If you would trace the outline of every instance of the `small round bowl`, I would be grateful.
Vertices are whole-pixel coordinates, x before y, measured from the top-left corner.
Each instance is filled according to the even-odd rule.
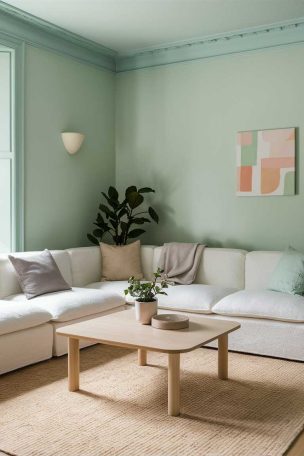
[[[184,329],[189,327],[189,318],[186,316],[178,314],[161,314],[154,316],[152,319],[152,327],[159,329],[168,330],[173,330]]]

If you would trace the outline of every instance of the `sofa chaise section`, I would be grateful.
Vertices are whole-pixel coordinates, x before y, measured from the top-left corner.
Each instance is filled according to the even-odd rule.
[[[300,361],[304,362],[304,352],[303,348],[304,334],[304,323],[296,323],[286,322],[268,319],[263,319],[251,318],[223,315],[213,315],[208,316],[208,318],[214,318],[235,321],[239,322],[241,326],[239,330],[234,332],[229,335],[229,350],[233,351],[246,353]],[[207,345],[213,347],[217,347],[217,342],[213,342]]]
[[[241,323],[241,328],[230,337],[229,345],[231,350],[296,360],[304,362],[304,351],[303,347],[304,337],[304,297],[270,290],[267,289],[271,275],[281,256],[282,252],[274,251],[253,251],[246,254],[245,269],[245,289],[223,298],[213,308],[214,318],[219,318],[235,320]]]
[[[50,315],[50,319],[53,329],[53,353],[56,357],[67,353],[67,339],[56,334],[56,329],[60,327],[104,315],[115,311],[124,310],[125,306],[125,301],[122,296],[116,293],[111,293],[103,291],[84,288],[73,288],[71,290],[56,292],[39,296],[28,301],[24,294],[18,294],[7,297],[7,302],[11,303],[12,307],[19,305],[27,306],[29,301],[32,308],[41,309],[48,311]],[[93,344],[83,341],[81,347],[92,345]]]
[[[14,303],[14,306],[9,302],[4,300],[0,300],[0,342],[1,346],[0,353],[0,374],[40,361],[48,359],[52,357],[53,338],[53,332],[52,327],[49,323],[51,315],[47,310],[31,305],[24,306],[23,303]]]
[[[1,289],[0,294],[13,310],[16,307],[23,307],[31,312],[42,310],[48,313],[49,317],[48,319],[52,334],[53,354],[59,356],[67,353],[67,339],[56,334],[56,330],[59,326],[75,323],[82,320],[89,319],[106,314],[111,312],[125,309],[125,301],[119,293],[76,287],[74,287],[70,290],[46,294],[27,300],[21,290],[14,270],[7,256],[1,255],[0,260],[0,283]],[[73,280],[70,256],[67,251],[51,251],[61,273],[68,284],[73,286]],[[19,253],[18,256],[25,257],[31,255],[32,251],[31,252]],[[92,344],[83,342],[82,347]],[[83,271],[86,272],[86,265],[83,263]],[[89,249],[89,258],[91,253]],[[0,341],[2,345],[2,338]]]

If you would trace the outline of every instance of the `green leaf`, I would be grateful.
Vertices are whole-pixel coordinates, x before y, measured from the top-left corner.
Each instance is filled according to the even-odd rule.
[[[145,230],[141,229],[133,229],[135,230],[131,230],[128,234],[128,238],[135,238],[143,234],[144,232],[145,234]]]
[[[124,207],[118,212],[117,217],[120,219],[121,218],[128,213],[125,207]]]
[[[144,187],[138,190],[139,193],[151,193],[151,192],[155,193],[155,190],[151,189],[153,188],[146,187]]]
[[[151,222],[148,218],[142,217],[138,218],[133,218],[132,217],[131,222],[137,224],[141,224],[139,225],[146,223],[146,222],[149,223]]]
[[[131,192],[126,195],[127,201],[131,209],[134,209],[140,205],[144,201],[144,197],[142,195],[137,192]]]
[[[100,229],[96,229],[94,230],[93,231],[93,235],[98,238],[98,237],[101,238],[102,238],[103,234],[104,234],[104,230]]]
[[[128,194],[133,192],[137,192],[137,187],[135,186],[130,186],[126,189],[125,194],[126,199],[127,197]]]
[[[110,219],[110,223],[115,230],[116,230],[118,226],[118,222],[115,220]]]
[[[119,196],[118,192],[115,187],[111,186],[110,186],[108,190],[108,194],[110,199],[116,201],[118,201]]]
[[[97,217],[97,221],[93,224],[96,226],[99,228],[100,228],[105,231],[108,231],[109,229],[109,225],[105,222],[101,216],[99,217]]]
[[[105,221],[100,213],[98,213],[97,216],[96,221],[97,223],[101,223],[105,224]]]
[[[108,195],[106,195],[103,191],[102,194],[106,199],[111,207],[116,210],[119,206],[119,202],[116,200],[114,200],[108,197]]]
[[[159,221],[159,217],[155,210],[151,207],[149,207],[148,211],[150,216],[154,222],[155,221],[157,224]]]
[[[111,217],[115,217],[115,213],[111,211],[108,207],[103,204],[100,204],[99,209],[106,214],[107,218]]]
[[[99,245],[99,241],[92,235],[91,234],[87,234],[87,239],[88,237],[89,241],[96,245]]]

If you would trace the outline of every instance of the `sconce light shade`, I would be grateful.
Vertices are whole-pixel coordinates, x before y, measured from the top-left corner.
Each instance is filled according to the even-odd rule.
[[[80,148],[84,140],[85,136],[84,134],[75,132],[64,132],[62,133],[61,134],[63,143],[66,149],[69,154],[75,154]]]

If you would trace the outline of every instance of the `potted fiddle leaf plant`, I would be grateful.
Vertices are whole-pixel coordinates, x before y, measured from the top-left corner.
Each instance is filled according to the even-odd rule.
[[[130,277],[128,281],[129,287],[124,291],[125,295],[131,294],[130,295],[135,298],[135,312],[136,320],[140,323],[146,325],[151,324],[151,320],[153,316],[157,315],[157,310],[158,302],[157,295],[167,295],[164,289],[168,288],[168,281],[165,276],[159,283],[158,281],[162,276],[163,271],[159,267],[155,273],[154,271],[154,278],[152,281],[142,282],[134,277]]]
[[[136,186],[129,186],[124,193],[122,199],[114,186],[110,186],[107,193],[101,192],[106,201],[100,204],[98,213],[94,224],[96,227],[93,232],[87,235],[88,239],[94,244],[99,245],[105,235],[110,236],[116,245],[126,245],[129,239],[133,239],[139,237],[146,231],[141,228],[137,228],[138,225],[141,226],[152,221],[158,224],[159,220],[158,215],[153,207],[149,206],[146,210],[139,209],[145,199],[144,195],[148,193],[156,193],[151,187],[143,187],[138,189]]]

